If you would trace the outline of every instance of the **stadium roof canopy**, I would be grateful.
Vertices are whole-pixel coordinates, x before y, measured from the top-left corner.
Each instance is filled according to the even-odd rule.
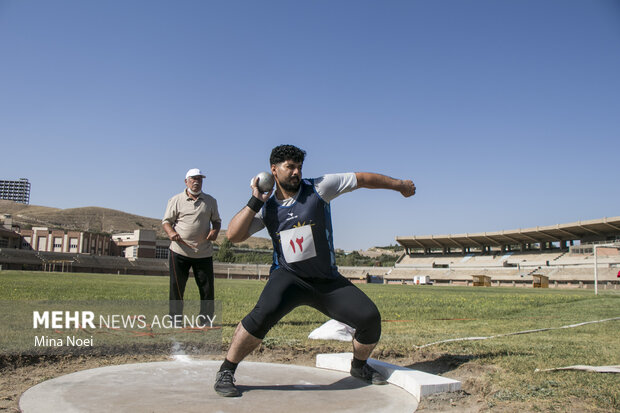
[[[411,249],[462,248],[480,248],[484,247],[566,241],[588,239],[606,240],[610,238],[620,238],[620,216],[616,217],[585,221],[580,221],[573,223],[523,229],[494,232],[417,236],[399,236],[395,238],[403,247]]]

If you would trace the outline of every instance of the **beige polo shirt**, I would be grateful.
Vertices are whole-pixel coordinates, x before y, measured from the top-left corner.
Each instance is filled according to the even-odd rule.
[[[180,236],[189,246],[175,241],[171,242],[170,249],[174,252],[192,258],[200,258],[211,257],[213,254],[213,249],[212,242],[205,240],[211,229],[211,223],[221,221],[219,213],[216,199],[209,195],[202,192],[195,201],[189,196],[185,190],[183,192],[172,197],[168,202],[165,214],[162,223],[168,222]]]

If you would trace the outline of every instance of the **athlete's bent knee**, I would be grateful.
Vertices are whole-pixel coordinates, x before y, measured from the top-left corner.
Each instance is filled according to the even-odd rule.
[[[359,326],[356,330],[355,339],[362,344],[373,344],[378,342],[381,335],[381,317],[379,312],[375,307],[367,310],[360,318]]]
[[[252,335],[262,340],[273,326],[277,323],[282,316],[277,313],[266,313],[255,308],[241,320],[243,327]]]

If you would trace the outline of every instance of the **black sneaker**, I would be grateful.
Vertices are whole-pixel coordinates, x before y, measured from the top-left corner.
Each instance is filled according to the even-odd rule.
[[[384,377],[377,371],[368,364],[366,364],[360,368],[351,367],[350,374],[354,377],[361,379],[370,384],[379,385],[384,385],[388,383]]]
[[[240,393],[234,384],[235,380],[234,376],[234,372],[231,370],[224,370],[217,373],[216,380],[214,385],[214,389],[218,395],[225,397],[236,397],[240,396]]]

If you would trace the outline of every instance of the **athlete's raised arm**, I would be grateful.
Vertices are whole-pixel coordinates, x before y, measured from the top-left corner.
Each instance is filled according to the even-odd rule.
[[[367,172],[356,172],[357,186],[358,188],[381,189],[388,189],[400,192],[405,197],[410,197],[414,195],[416,191],[416,188],[414,184],[411,180],[406,180],[396,179],[385,175]]]

